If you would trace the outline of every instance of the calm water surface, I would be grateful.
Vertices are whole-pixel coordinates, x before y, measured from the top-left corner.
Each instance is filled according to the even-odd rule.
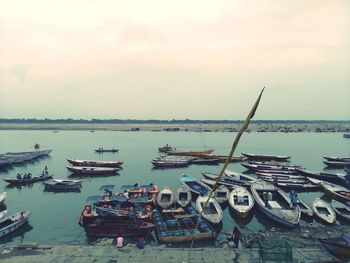
[[[117,190],[121,185],[135,183],[146,184],[152,182],[162,187],[169,186],[175,191],[180,185],[179,179],[182,173],[201,179],[201,171],[218,173],[221,166],[206,166],[192,165],[187,168],[159,170],[153,170],[151,160],[158,155],[158,147],[168,144],[176,146],[180,150],[199,150],[211,148],[218,154],[227,154],[234,139],[235,133],[201,133],[181,132],[177,133],[157,132],[144,132],[88,131],[61,131],[57,133],[50,131],[0,131],[0,153],[11,151],[27,151],[32,150],[35,143],[39,143],[42,149],[54,149],[49,157],[24,165],[15,166],[7,171],[0,171],[0,179],[8,177],[15,177],[18,172],[30,172],[35,175],[40,173],[46,164],[55,178],[67,178],[71,174],[66,168],[67,163],[66,158],[125,161],[124,167],[118,176],[91,178],[84,179],[81,193],[57,193],[45,192],[42,182],[19,188],[9,188],[4,181],[0,180],[0,191],[8,192],[8,197],[5,203],[10,214],[22,210],[27,209],[31,211],[29,225],[0,241],[17,243],[24,242],[33,242],[55,244],[83,244],[88,242],[84,230],[76,223],[88,196],[98,194],[99,186],[107,184],[114,184]],[[350,154],[350,140],[342,138],[342,134],[312,133],[248,133],[243,136],[235,155],[246,152],[287,155],[293,156],[291,162],[311,170],[320,171],[325,167],[322,162],[322,156],[338,156]],[[254,215],[242,222],[238,222],[230,213],[230,209],[226,208],[224,212],[222,231],[231,231],[234,226],[238,224],[243,227],[243,232],[255,231],[261,229],[274,227],[266,217],[255,211]],[[311,193],[300,193],[299,197],[311,204],[315,197],[324,196],[320,191]],[[95,154],[93,150],[99,147],[109,148],[116,147],[120,149],[118,153]],[[242,173],[245,169],[239,163],[232,163],[228,168]],[[343,172],[340,170],[331,170],[335,172]]]

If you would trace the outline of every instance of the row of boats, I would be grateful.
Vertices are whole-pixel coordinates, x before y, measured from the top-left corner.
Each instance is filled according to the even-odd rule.
[[[75,174],[82,175],[80,176],[87,175],[106,175],[117,174],[121,169],[122,164],[123,166],[123,162],[117,161],[105,161],[85,160],[71,159],[67,159],[68,163],[69,161],[70,166],[67,166],[67,169]]]

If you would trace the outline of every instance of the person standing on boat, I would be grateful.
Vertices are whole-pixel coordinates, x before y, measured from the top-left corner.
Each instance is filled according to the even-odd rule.
[[[275,189],[278,189],[278,178],[279,177],[275,176],[273,182]]]
[[[239,244],[239,242],[241,239],[241,233],[239,229],[238,230],[237,226],[235,226],[232,233],[232,239],[234,243],[236,248],[238,248]]]

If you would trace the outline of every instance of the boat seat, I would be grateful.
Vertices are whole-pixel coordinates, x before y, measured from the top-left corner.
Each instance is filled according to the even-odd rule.
[[[277,209],[282,208],[279,204],[278,202],[274,201],[270,201],[272,200],[268,201],[267,206],[272,209]]]

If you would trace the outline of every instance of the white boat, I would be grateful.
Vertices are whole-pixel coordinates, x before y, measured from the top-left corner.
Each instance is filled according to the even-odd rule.
[[[293,207],[290,199],[287,193],[280,189],[281,188],[276,189],[272,184],[265,182],[261,181],[257,181],[251,185],[251,191],[256,203],[261,211],[268,217],[276,222],[288,227],[294,227],[298,225],[301,216],[301,212],[299,206]],[[269,199],[266,199],[265,195],[267,195]]]
[[[319,198],[316,198],[312,206],[312,207],[314,214],[315,215],[322,220],[330,224],[334,223],[336,219],[336,214],[334,210],[332,208],[330,204],[326,202]]]
[[[59,183],[64,183],[71,184],[69,183],[77,184],[81,184],[82,182],[82,180],[78,180],[62,179],[52,179],[52,181]]]
[[[192,195],[190,189],[185,185],[183,185],[177,190],[176,195],[176,201],[181,207],[185,207],[191,203],[192,199]]]
[[[332,200],[331,203],[331,205],[335,212],[338,218],[341,218],[345,220],[350,221],[350,207],[347,205],[340,202],[336,200]]]
[[[8,210],[3,210],[5,211],[1,211],[0,214],[0,221],[3,217],[4,219],[4,216],[7,214]]]
[[[218,202],[219,204],[223,204],[228,201],[228,197],[230,192],[228,188],[223,185],[221,185],[216,189],[214,193],[214,197]]]
[[[22,211],[24,212],[20,212],[16,213],[10,217],[8,217],[0,221],[0,238],[14,231],[28,222],[29,217],[30,213],[29,211]]]
[[[2,192],[4,193],[0,193],[0,205],[3,204],[7,196],[7,192]]]
[[[164,209],[164,208],[168,208],[172,206],[173,205],[175,200],[173,191],[168,187],[166,187],[160,191],[157,196],[157,202],[158,206]]]
[[[213,197],[203,196],[198,196],[196,203],[197,210],[200,215],[208,221],[214,224],[219,224],[221,221],[223,217],[223,212],[219,204]],[[208,199],[209,197],[209,200],[207,204],[206,203]]]
[[[229,195],[228,201],[234,212],[239,218],[245,218],[249,213],[252,209],[254,205],[254,201],[253,197],[248,190],[243,187],[237,187],[231,191]]]

